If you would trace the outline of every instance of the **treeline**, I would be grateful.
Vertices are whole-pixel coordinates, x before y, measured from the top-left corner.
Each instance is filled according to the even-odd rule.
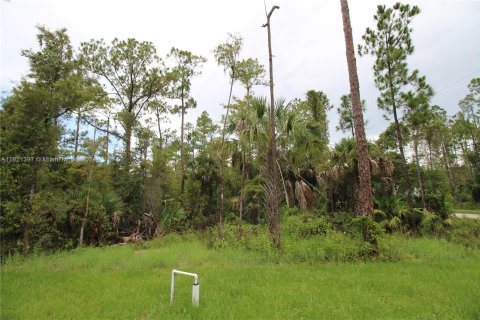
[[[207,58],[173,47],[165,59],[159,58],[153,43],[114,39],[109,45],[102,40],[92,40],[73,49],[65,29],[53,31],[38,27],[38,51],[23,50],[22,55],[30,62],[30,71],[1,103],[1,223],[2,257],[11,253],[74,248],[83,245],[98,245],[152,238],[172,230],[203,229],[218,224],[221,239],[223,220],[238,224],[238,237],[242,237],[242,223],[267,224],[269,219],[265,183],[270,132],[269,101],[254,94],[255,86],[266,85],[265,69],[256,59],[243,57],[241,52],[243,40],[239,35],[231,35],[214,49],[213,57],[230,79],[222,90],[231,92],[222,120],[216,124],[205,111],[192,123],[185,122],[185,113],[198,105],[191,93],[191,80],[200,73]],[[386,230],[405,229],[414,230],[420,222],[423,211],[433,212],[443,219],[447,218],[453,204],[480,200],[480,159],[478,147],[480,136],[480,77],[471,80],[467,96],[458,103],[459,111],[451,118],[442,107],[429,103],[435,92],[418,70],[408,71],[407,57],[413,52],[409,24],[420,9],[397,3],[393,8],[378,6],[376,30],[367,29],[358,53],[375,55],[375,83],[381,93],[376,104],[393,121],[377,140],[368,143],[375,214]],[[337,98],[340,118],[337,128],[351,136],[330,147],[327,112],[335,106],[323,91],[309,90],[303,97],[290,101],[279,100],[275,102],[276,158],[280,204],[285,208],[294,207],[320,215],[335,212],[358,212],[359,179],[353,117],[350,94]],[[179,131],[165,128],[171,114],[182,117]],[[244,87],[242,96],[232,97],[232,87],[236,81]]]

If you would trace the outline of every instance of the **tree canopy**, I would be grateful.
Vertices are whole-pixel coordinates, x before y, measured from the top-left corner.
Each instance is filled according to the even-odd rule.
[[[162,59],[152,42],[133,39],[93,39],[74,47],[65,28],[53,31],[38,26],[38,48],[21,51],[29,64],[29,71],[0,104],[0,148],[2,152],[0,219],[1,257],[13,254],[140,241],[163,235],[171,231],[204,230],[213,235],[211,247],[222,247],[234,231],[236,241],[244,242],[249,225],[262,226],[271,233],[268,245],[283,251],[280,234],[283,223],[294,225],[305,234],[318,236],[325,227],[318,222],[328,218],[333,228],[360,226],[361,233],[369,248],[376,245],[378,232],[418,233],[423,224],[434,220],[447,225],[453,203],[474,203],[480,201],[480,78],[471,79],[467,94],[458,101],[458,113],[450,115],[443,106],[432,103],[436,89],[419,70],[409,70],[408,58],[414,53],[412,22],[420,13],[419,7],[398,3],[392,6],[377,6],[374,28],[367,28],[358,49],[360,56],[370,55],[374,57],[373,76],[379,94],[377,106],[391,122],[378,137],[366,139],[363,113],[369,108],[361,98],[347,1],[341,0],[350,86],[350,92],[340,97],[327,96],[326,88],[304,88],[303,94],[290,100],[273,98],[273,54],[269,45],[269,82],[265,80],[266,69],[256,57],[245,57],[242,51],[244,40],[240,34],[228,34],[226,40],[213,48],[212,58],[227,77],[224,90],[229,96],[217,106],[203,106],[192,95],[208,58],[174,46]],[[348,136],[335,144],[330,138],[331,109],[339,113],[338,129]],[[268,83],[272,94],[270,100],[255,94]],[[193,108],[200,108],[199,116],[192,120],[185,115]],[[174,127],[168,122],[178,116],[180,123]],[[217,108],[214,115],[203,110],[208,107]],[[270,18],[273,7],[266,26],[271,41]]]

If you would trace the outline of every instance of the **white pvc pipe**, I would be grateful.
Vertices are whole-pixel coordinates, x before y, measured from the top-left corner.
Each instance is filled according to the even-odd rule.
[[[174,295],[175,274],[179,274],[194,277],[194,282],[192,286],[192,301],[193,305],[198,306],[199,304],[199,288],[198,275],[194,273],[191,273],[173,269],[172,271],[171,288],[171,304],[173,303]]]

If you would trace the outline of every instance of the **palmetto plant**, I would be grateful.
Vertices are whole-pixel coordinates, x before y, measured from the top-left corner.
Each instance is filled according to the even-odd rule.
[[[277,165],[280,170],[281,185],[287,205],[291,207],[297,203],[303,210],[312,209],[315,199],[314,184],[316,183],[315,172],[327,148],[320,124],[316,123],[306,111],[301,109],[304,105],[299,106],[298,101],[288,103],[282,99],[276,101],[276,121]],[[248,134],[251,140],[255,142],[259,152],[259,158],[262,164],[266,160],[263,156],[267,153],[261,151],[267,149],[269,136],[269,119],[264,117],[266,109],[266,100],[255,98],[252,102],[252,107],[248,124]]]
[[[159,219],[159,225],[161,229],[161,233],[171,230],[174,225],[179,223],[186,218],[186,212],[182,207],[169,205],[167,204],[166,200],[163,210],[160,214]]]
[[[354,139],[344,139],[337,144],[332,152],[330,165],[329,169],[321,171],[317,176],[319,187],[325,187],[329,203],[328,208],[330,211],[343,210],[353,210],[357,204],[358,190],[358,172],[356,146]],[[371,175],[376,198],[385,194],[390,195],[394,193],[395,187],[392,178],[394,167],[391,161],[385,158],[379,157],[369,159]],[[377,206],[383,211],[382,206]]]

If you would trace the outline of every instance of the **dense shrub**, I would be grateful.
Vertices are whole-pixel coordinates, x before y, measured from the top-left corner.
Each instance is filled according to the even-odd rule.
[[[423,218],[423,210],[419,209],[413,209],[412,211],[406,210],[402,211],[400,215],[404,226],[403,231],[410,232],[418,232],[419,229]]]
[[[313,263],[363,261],[370,260],[395,261],[402,259],[406,256],[398,246],[390,245],[388,241],[380,241],[377,245],[364,241],[363,237],[360,232],[345,232],[336,230],[323,218],[314,217],[308,214],[299,216],[290,216],[285,219],[282,225],[282,249],[278,250],[272,247],[270,238],[267,228],[263,226],[244,224],[242,238],[238,238],[238,226],[226,222],[223,227],[223,238],[219,240],[217,227],[210,228],[207,234],[209,248],[216,250],[243,249],[259,253],[266,261],[279,262],[300,262]],[[382,230],[375,222],[370,222],[367,228],[378,240],[382,239]],[[348,228],[352,230],[357,230],[359,225],[354,226],[350,224]],[[353,223],[362,224],[358,221]]]
[[[471,187],[471,192],[472,198],[475,202],[480,203],[480,183],[473,183]]]
[[[376,222],[367,216],[360,216],[353,219],[350,224],[355,230],[361,234],[363,239],[370,244],[374,246],[370,249],[372,249],[372,253],[376,250],[375,246],[376,246],[378,242],[378,238],[382,235],[384,231],[382,227]]]
[[[351,232],[350,224],[351,220],[355,217],[355,214],[351,212],[332,212],[327,215],[326,218],[330,223],[333,229],[334,229],[341,232]]]
[[[323,218],[314,217],[307,214],[298,215],[290,216],[284,219],[282,226],[283,233],[288,235],[294,238],[305,239],[318,235],[325,235],[327,230],[329,226],[328,222]]]
[[[438,235],[443,229],[443,225],[442,220],[439,215],[434,214],[430,212],[424,212],[423,215],[420,225],[420,234],[425,235]]]
[[[302,214],[303,212],[297,207],[292,207],[290,208],[286,206],[282,206],[280,209],[280,211],[281,219],[283,220],[290,216],[298,216]]]
[[[356,217],[352,213],[342,212],[331,213],[325,216],[316,216],[312,213],[300,211],[294,208],[282,208],[282,229],[281,233],[282,249],[278,250],[272,247],[267,227],[263,225],[243,224],[243,235],[239,238],[239,228],[237,224],[225,223],[223,227],[223,238],[219,240],[217,227],[210,228],[208,234],[209,247],[216,250],[233,248],[242,249],[259,253],[265,261],[278,262],[300,262],[313,263],[363,261],[369,260],[384,261],[396,261],[415,258],[406,246],[408,239],[404,235],[442,237],[450,241],[474,248],[480,248],[480,221],[461,219],[454,220],[450,218],[444,219],[441,215],[416,209],[412,212],[404,210],[391,218],[381,211],[377,209],[373,219],[364,216]],[[392,235],[385,235],[384,228],[390,229]]]
[[[426,201],[428,204],[428,208],[429,210],[438,214],[443,218],[447,218],[449,214],[453,213],[453,204],[454,200],[450,193],[436,190],[437,191],[426,194]]]
[[[455,219],[453,224],[447,229],[445,231],[443,235],[446,239],[455,243],[461,244],[469,248],[480,249],[480,220],[470,219]]]

